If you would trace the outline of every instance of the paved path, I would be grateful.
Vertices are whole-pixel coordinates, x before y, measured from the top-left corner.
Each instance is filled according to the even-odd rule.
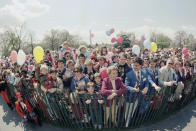
[[[131,130],[132,131],[196,131],[196,100],[194,100],[194,101],[182,110],[175,115],[174,115],[167,119],[153,125],[143,128]],[[24,128],[21,123],[21,119],[19,115],[15,112],[17,111],[12,111],[10,110],[2,99],[0,96],[0,131],[72,131],[68,129],[62,129],[54,127],[45,124],[44,123],[42,127],[26,127]],[[112,130],[110,131],[115,131],[113,130]],[[126,130],[124,131],[129,131],[127,130]]]

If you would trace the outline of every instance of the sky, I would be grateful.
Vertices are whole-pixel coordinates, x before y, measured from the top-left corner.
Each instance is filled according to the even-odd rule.
[[[188,33],[193,33],[196,37],[196,7],[195,9],[196,1],[194,0],[0,0],[0,31],[3,31],[5,26],[13,26],[20,23],[25,23],[27,29],[35,35],[37,39],[42,39],[45,33],[51,29],[64,29],[68,30],[71,34],[75,35],[79,35],[81,39],[89,43],[89,30],[91,30],[94,35],[93,42],[94,43],[110,42],[111,38],[117,36],[115,35],[121,31],[130,32],[135,32],[138,39],[144,34],[148,39],[150,32],[154,31],[165,34],[172,38],[174,38],[176,31],[180,30],[184,30]],[[115,31],[111,36],[107,36],[105,32],[113,27]]]

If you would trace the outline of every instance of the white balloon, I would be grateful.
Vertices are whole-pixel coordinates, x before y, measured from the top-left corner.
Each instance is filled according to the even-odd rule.
[[[17,57],[17,64],[19,65],[23,65],[24,64],[26,59],[26,54],[22,51],[24,50],[19,50]]]
[[[140,51],[140,47],[138,45],[134,45],[132,48],[133,53],[137,55],[139,55]]]

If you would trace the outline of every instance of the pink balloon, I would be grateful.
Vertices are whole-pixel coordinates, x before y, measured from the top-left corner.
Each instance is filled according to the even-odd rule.
[[[117,41],[116,38],[112,38],[111,41],[113,43]]]
[[[118,38],[118,43],[122,44],[123,42],[123,38],[121,37]]]
[[[186,55],[188,54],[188,50],[185,46],[182,50],[182,52],[185,56]]]
[[[15,63],[17,60],[17,52],[16,51],[12,51],[10,55],[10,58],[13,63]]]
[[[90,35],[93,39],[94,35],[92,32]]]
[[[108,77],[107,70],[107,69],[108,68],[104,67],[100,69],[100,74],[102,78],[103,79],[107,77]]]
[[[115,29],[114,31],[114,28],[111,28],[110,31],[111,34],[114,33]]]
[[[28,60],[28,55],[26,55],[26,60]]]
[[[33,67],[33,65],[29,66],[29,68],[32,73]]]

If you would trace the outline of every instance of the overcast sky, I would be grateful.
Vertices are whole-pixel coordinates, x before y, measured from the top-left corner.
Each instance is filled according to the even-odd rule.
[[[131,31],[135,32],[138,38],[144,34],[147,38],[150,31],[154,31],[161,32],[166,34],[172,38],[177,30],[184,30],[195,35],[196,35],[196,0],[0,0],[0,31],[2,31],[5,25],[12,25],[25,22],[27,28],[31,31],[35,33],[37,38],[41,39],[46,31],[52,28],[66,29],[72,34],[76,34],[80,36],[84,40],[88,42],[89,36],[89,30],[91,29],[95,36],[93,39],[93,42],[108,42],[117,33],[121,31]],[[115,33],[109,37],[104,33],[111,28],[115,28]]]

